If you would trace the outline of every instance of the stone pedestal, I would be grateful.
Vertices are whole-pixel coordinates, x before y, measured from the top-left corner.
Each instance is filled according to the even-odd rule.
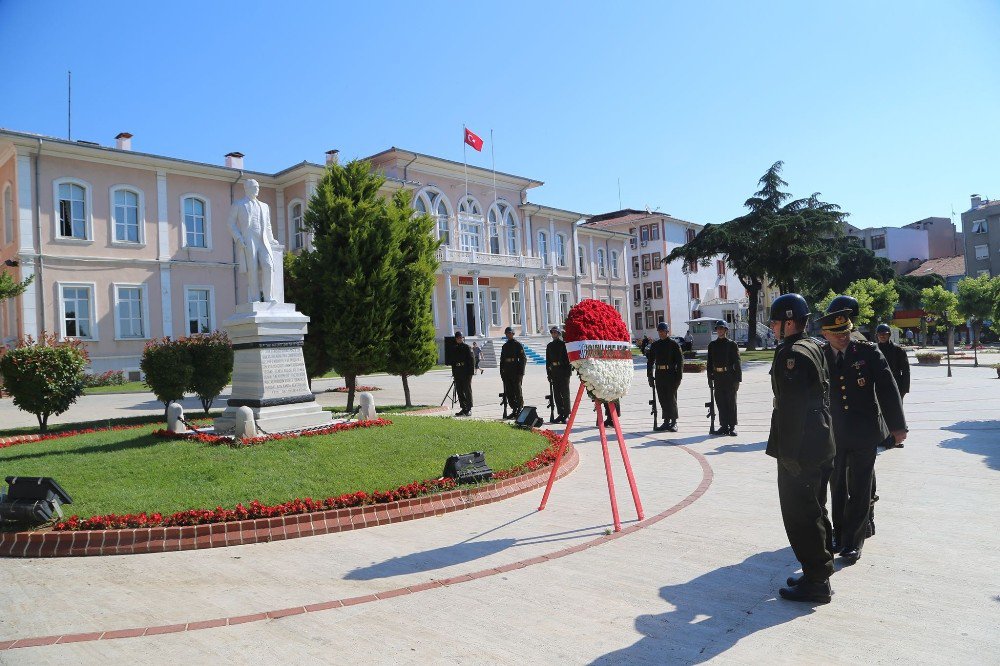
[[[268,434],[326,425],[332,422],[332,415],[319,408],[309,387],[302,350],[303,342],[309,318],[296,311],[292,303],[256,303],[239,304],[234,315],[223,322],[223,327],[234,345],[233,391],[226,410],[214,422],[216,433],[223,434],[232,431],[236,423],[236,413],[239,407],[249,407],[253,412],[257,427]]]

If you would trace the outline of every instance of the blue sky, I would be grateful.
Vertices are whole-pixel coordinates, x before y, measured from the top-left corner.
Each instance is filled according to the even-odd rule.
[[[470,153],[470,163],[490,167],[489,130],[495,131],[496,168],[546,182],[530,194],[534,202],[589,213],[610,211],[622,206],[655,209],[704,224],[739,216],[760,175],[776,160],[784,160],[789,190],[798,197],[821,191],[823,199],[843,206],[856,226],[892,226],[968,209],[971,192],[1000,198],[1000,39],[1000,4],[994,0],[787,2],[392,2],[51,2],[47,0],[0,0],[0,61],[3,65],[0,127],[66,137],[66,70],[73,71],[73,137],[112,145],[116,133],[129,130],[136,150],[216,163],[230,150],[243,151],[249,169],[274,172],[305,159],[321,163],[325,149],[338,148],[346,158],[371,155],[393,145],[461,161],[463,122],[487,141],[483,154]]]

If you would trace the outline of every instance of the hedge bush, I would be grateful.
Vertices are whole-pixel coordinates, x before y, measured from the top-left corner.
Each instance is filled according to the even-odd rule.
[[[145,381],[155,395],[164,405],[165,411],[170,402],[181,400],[192,379],[193,367],[188,346],[183,340],[173,340],[167,337],[150,340],[144,347],[140,368],[145,376]]]
[[[223,332],[216,331],[210,334],[192,336],[186,340],[193,368],[192,376],[187,390],[198,395],[207,416],[215,399],[229,383],[232,375],[234,359],[232,345],[227,335]]]
[[[112,386],[121,386],[126,383],[125,379],[124,372],[119,370],[110,370],[99,375],[87,373],[83,376],[84,388]]]
[[[233,349],[230,341],[225,333],[216,331],[212,333],[174,340],[167,338],[152,340],[146,344],[140,366],[145,376],[146,383],[165,407],[171,402],[181,400],[185,393],[195,393],[199,398],[207,415],[214,400],[230,381],[233,368]]]
[[[42,339],[37,343],[29,336],[20,340],[13,349],[6,349],[0,357],[0,373],[3,377],[4,390],[12,396],[15,406],[36,416],[40,432],[46,432],[49,416],[63,414],[82,395],[84,387],[84,371],[89,359],[82,342],[75,339],[58,341],[55,336],[43,334]]]

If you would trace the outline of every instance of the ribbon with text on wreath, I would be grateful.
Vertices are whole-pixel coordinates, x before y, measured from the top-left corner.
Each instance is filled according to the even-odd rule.
[[[566,321],[564,338],[570,362],[586,387],[591,398],[605,403],[619,400],[626,395],[633,379],[634,367],[628,328],[619,313],[610,305],[594,299],[586,299],[571,308]]]

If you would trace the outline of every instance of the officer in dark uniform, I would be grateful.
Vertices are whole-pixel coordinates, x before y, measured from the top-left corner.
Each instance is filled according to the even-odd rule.
[[[452,372],[461,409],[455,416],[459,417],[470,416],[473,405],[473,399],[471,383],[475,370],[475,359],[471,348],[464,341],[464,335],[459,331],[455,331],[455,345],[453,349]]]
[[[728,337],[729,327],[725,321],[719,319],[714,326],[718,337],[709,343],[707,351],[707,373],[709,386],[713,388],[715,400],[718,407],[720,427],[715,433],[723,435],[736,436],[735,427],[737,423],[737,394],[742,378],[741,360],[738,345]]]
[[[770,317],[772,330],[778,343],[770,372],[774,403],[766,454],[778,459],[778,490],[783,523],[791,546],[803,569],[803,575],[788,578],[786,587],[779,589],[780,597],[794,601],[828,603],[833,595],[829,579],[833,572],[833,555],[829,546],[832,530],[826,512],[826,494],[835,452],[830,411],[829,372],[821,344],[803,334],[810,312],[805,299],[798,294],[782,294],[772,302]]]
[[[525,371],[527,360],[522,344],[514,338],[514,330],[509,326],[504,329],[507,340],[501,348],[500,363],[500,372],[507,403],[511,411],[509,418],[516,418],[523,406],[522,387],[522,382]]]
[[[831,396],[836,449],[836,456],[832,486],[832,515],[838,550],[847,564],[854,564],[860,557],[870,520],[872,499],[872,483],[877,446],[891,433],[898,444],[906,438],[906,423],[898,390],[885,358],[874,343],[857,341],[850,337],[853,326],[849,309],[829,312],[817,321],[827,342],[823,349],[832,374]]]
[[[669,327],[664,321],[656,325],[659,338],[647,348],[647,375],[650,387],[655,387],[662,414],[663,424],[656,430],[676,432],[676,425],[678,417],[677,391],[682,380],[684,359],[679,344],[668,335]]]
[[[901,400],[910,391],[910,369],[908,357],[905,350],[891,341],[891,328],[885,324],[880,324],[876,330],[877,345],[885,358],[896,382]]]
[[[572,368],[569,361],[565,342],[561,338],[559,327],[553,326],[550,330],[552,341],[546,346],[546,374],[551,385],[552,397],[558,414],[552,423],[566,423],[570,408],[570,381],[572,373]]]

